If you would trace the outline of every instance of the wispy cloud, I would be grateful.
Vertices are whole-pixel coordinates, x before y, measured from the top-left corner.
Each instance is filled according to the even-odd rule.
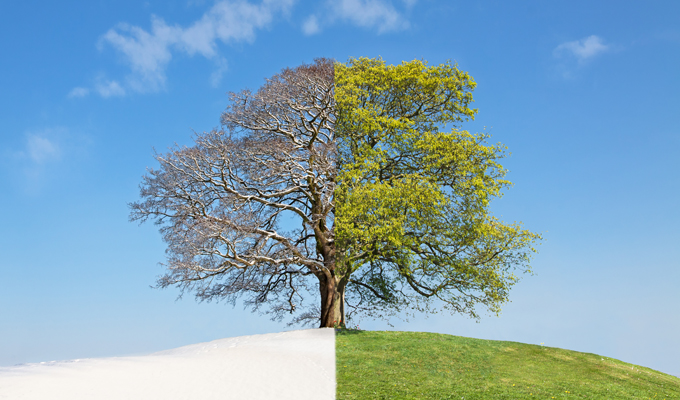
[[[99,38],[98,47],[101,51],[112,49],[119,54],[123,63],[129,67],[129,72],[126,76],[113,79],[99,77],[88,87],[75,87],[68,94],[68,98],[81,98],[93,94],[108,98],[130,94],[162,91],[166,86],[168,65],[179,55],[203,57],[214,62],[215,68],[209,79],[211,85],[217,88],[228,68],[228,63],[220,53],[219,45],[223,44],[252,43],[256,38],[258,31],[269,28],[279,16],[288,14],[297,0],[227,0],[217,0],[212,7],[197,20],[185,26],[167,22],[160,16],[152,15],[149,28],[122,23],[110,29]],[[344,23],[376,31],[380,34],[408,29],[410,24],[406,16],[419,0],[327,0],[320,5],[321,12],[310,15],[303,21],[302,32],[307,35],[319,34],[325,26],[336,23]],[[190,1],[191,5],[204,2]]]
[[[106,98],[118,96],[124,96],[126,93],[125,89],[116,81],[112,81],[101,78],[95,85],[95,89],[98,94],[103,97]]]
[[[304,33],[309,35],[317,33],[321,31],[321,26],[318,21],[322,19],[325,25],[331,24],[336,20],[347,22],[363,28],[376,29],[378,33],[383,33],[402,30],[409,28],[410,24],[403,14],[399,12],[389,0],[329,0],[325,3],[326,7],[322,13],[308,17],[303,24],[302,28]],[[402,0],[407,8],[413,7],[417,0]]]
[[[6,166],[19,185],[30,192],[38,191],[45,183],[48,175],[56,170],[63,161],[65,150],[62,142],[60,139],[67,132],[63,128],[47,129],[26,133],[21,148],[7,154],[9,163]]]
[[[409,24],[394,8],[391,4],[378,0],[341,0],[332,2],[332,7],[339,17],[347,20],[359,26],[369,28],[373,27],[377,28],[380,33],[408,28]]]
[[[68,97],[71,98],[77,98],[84,97],[88,95],[90,91],[88,88],[80,87],[75,87],[69,92]]]
[[[230,44],[255,41],[256,31],[266,28],[274,22],[276,13],[286,14],[296,0],[262,0],[258,5],[244,0],[220,0],[198,20],[186,27],[166,23],[164,19],[155,15],[151,17],[151,26],[149,30],[123,23],[107,31],[99,40],[98,47],[102,50],[111,47],[121,55],[123,60],[130,68],[130,73],[124,80],[98,81],[92,90],[81,88],[74,88],[68,96],[73,97],[83,97],[92,91],[104,97],[121,96],[131,92],[154,92],[164,89],[166,82],[166,70],[174,55],[179,53],[191,56],[198,55],[216,61],[216,69],[210,78],[211,85],[216,86],[220,82],[223,74],[226,70],[226,61],[218,55],[218,43]]]
[[[216,63],[216,69],[212,73],[210,79],[211,86],[215,88],[219,86],[221,82],[222,78],[224,74],[228,69],[228,64],[225,58],[219,58]]]
[[[59,159],[61,155],[61,150],[59,145],[54,140],[41,135],[33,134],[27,135],[25,154],[33,163],[41,165],[51,161],[55,161]]]
[[[574,41],[566,42],[559,45],[554,49],[553,54],[556,58],[567,56],[575,57],[579,63],[583,63],[606,51],[610,50],[610,46],[606,45],[601,38],[595,35],[592,35],[583,39]]]
[[[54,184],[64,177],[68,170],[76,165],[82,157],[88,153],[88,149],[92,142],[88,136],[75,134],[65,127],[50,127],[27,131],[21,137],[21,141],[17,143],[15,147],[0,152],[0,173],[6,172],[19,187],[30,192],[37,193],[47,185]]]
[[[177,27],[170,27],[160,18],[152,16],[151,31],[147,32],[141,28],[121,23],[117,28],[109,30],[100,40],[99,46],[102,50],[107,43],[123,55],[126,63],[130,66],[133,73],[132,79],[135,87],[139,92],[147,90],[156,91],[165,84],[165,69],[172,56],[169,46],[176,42],[181,29]]]
[[[319,26],[317,17],[314,15],[312,15],[307,18],[303,24],[302,28],[303,32],[307,35],[312,35],[317,33],[321,31]]]

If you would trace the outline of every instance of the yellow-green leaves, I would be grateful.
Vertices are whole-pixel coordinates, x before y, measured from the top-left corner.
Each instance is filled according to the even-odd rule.
[[[494,312],[499,312],[499,304],[507,300],[508,289],[518,279],[511,271],[518,268],[527,271],[531,243],[541,237],[514,225],[505,225],[488,214],[489,203],[511,184],[504,177],[506,171],[498,161],[504,156],[505,146],[486,144],[487,134],[473,134],[461,129],[460,123],[475,116],[476,110],[469,108],[475,83],[469,75],[449,63],[433,66],[418,60],[387,66],[382,59],[359,58],[335,66],[336,136],[339,154],[335,209],[335,238],[339,259],[353,275],[350,282],[359,300],[371,299],[389,308],[380,294],[388,286],[400,293],[389,300],[401,306],[419,298],[439,298],[454,311],[476,316],[474,305],[480,302]],[[371,272],[362,274],[362,267]]]

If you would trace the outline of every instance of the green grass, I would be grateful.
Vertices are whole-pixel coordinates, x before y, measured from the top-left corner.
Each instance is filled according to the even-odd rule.
[[[433,333],[338,330],[336,334],[337,399],[466,399],[631,399],[680,400],[680,378],[617,360],[592,354],[513,342],[483,340]]]

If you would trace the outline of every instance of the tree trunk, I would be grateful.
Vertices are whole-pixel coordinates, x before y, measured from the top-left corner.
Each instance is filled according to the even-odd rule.
[[[319,277],[321,300],[321,305],[320,328],[338,326],[345,327],[345,314],[344,305],[346,280],[338,278],[328,271],[326,271]]]

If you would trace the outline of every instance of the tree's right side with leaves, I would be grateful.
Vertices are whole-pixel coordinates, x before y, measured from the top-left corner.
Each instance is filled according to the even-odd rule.
[[[381,59],[351,59],[346,65],[336,64],[335,75],[337,109],[336,135],[339,145],[339,166],[335,198],[337,262],[343,264],[350,275],[346,295],[348,309],[371,316],[385,316],[408,310],[426,312],[434,311],[435,300],[452,312],[478,317],[477,306],[484,306],[496,314],[508,299],[510,287],[519,280],[515,272],[529,272],[529,259],[540,236],[523,229],[519,224],[504,224],[489,214],[489,203],[511,184],[504,178],[506,171],[500,163],[505,147],[486,144],[487,134],[472,134],[459,128],[460,122],[474,117],[476,110],[469,108],[475,83],[469,75],[449,63],[431,67],[418,60],[388,67]]]

